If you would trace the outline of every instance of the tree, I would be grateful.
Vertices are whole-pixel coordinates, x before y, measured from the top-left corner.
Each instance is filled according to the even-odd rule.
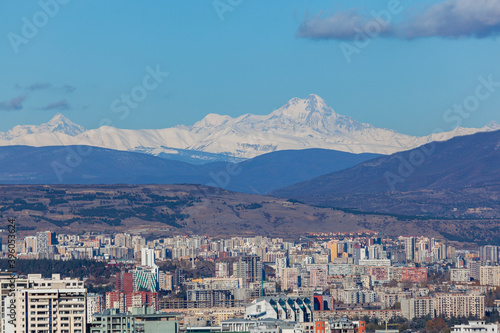
[[[443,318],[435,318],[427,321],[426,326],[426,332],[439,333],[444,332],[447,328],[448,330],[448,326],[447,324]]]

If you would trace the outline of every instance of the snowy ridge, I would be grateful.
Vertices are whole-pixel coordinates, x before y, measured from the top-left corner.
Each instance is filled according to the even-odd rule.
[[[369,153],[388,154],[414,148],[432,141],[442,141],[458,136],[500,129],[500,125],[494,121],[482,128],[457,128],[451,131],[420,137],[405,135],[389,129],[377,128],[368,124],[361,123],[348,116],[338,114],[317,95],[313,94],[304,99],[293,98],[280,108],[267,115],[246,114],[236,118],[224,115],[209,114],[201,120],[190,126],[180,126],[156,130],[129,130],[103,126],[97,129],[87,130],[73,123],[60,113],[46,124],[38,125],[19,125],[4,133],[0,133],[0,145],[54,146],[59,145],[87,145],[120,150],[146,152],[155,155],[176,154],[181,150],[187,150],[215,154],[238,158],[250,158],[273,151],[289,149],[323,148],[356,153]]]

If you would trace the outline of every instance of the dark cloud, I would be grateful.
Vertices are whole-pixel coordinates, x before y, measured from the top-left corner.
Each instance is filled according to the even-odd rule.
[[[11,111],[22,110],[23,108],[23,103],[26,98],[27,97],[22,95],[11,99],[7,101],[0,101],[0,111]]]
[[[63,91],[63,92],[68,94],[74,92],[76,89],[77,88],[71,85],[65,85],[59,88]]]
[[[410,16],[394,13],[389,16],[378,16],[374,11],[368,15],[361,15],[355,12],[338,12],[328,17],[305,18],[297,30],[297,37],[313,39],[324,39],[347,40],[356,38],[363,34],[373,37],[380,37],[406,39],[433,37],[450,38],[454,39],[461,38],[484,38],[498,35],[500,31],[500,1],[494,0],[448,0],[431,5],[419,13]],[[396,15],[401,17],[396,20]]]
[[[49,89],[53,86],[49,83],[43,82],[45,83],[39,82],[38,83],[34,83],[26,86],[24,86],[17,84],[15,88],[25,90],[29,91],[33,91]]]
[[[39,82],[37,83],[33,83],[29,85],[24,86],[19,84],[16,84],[16,88],[30,92],[44,90],[59,91],[64,93],[67,94],[74,92],[77,88],[71,85],[54,86],[53,84],[46,82]]]
[[[55,110],[59,111],[70,110],[72,109],[71,105],[65,100],[60,100],[60,101],[52,103],[49,104],[44,107],[38,108],[41,110]]]
[[[307,19],[302,22],[297,32],[297,37],[316,39],[325,39],[348,40],[352,39],[361,32],[365,31],[365,27],[372,25],[378,29],[377,34],[389,34],[391,30],[390,24],[383,20],[378,21],[373,18],[363,16],[353,11],[351,12],[340,12],[328,17],[316,17],[311,19]]]
[[[425,37],[464,38],[468,37],[483,38],[498,35],[500,32],[500,1],[494,0],[447,0],[447,1],[433,5],[419,15],[412,18],[406,23],[401,24],[399,28],[401,36],[409,39]]]

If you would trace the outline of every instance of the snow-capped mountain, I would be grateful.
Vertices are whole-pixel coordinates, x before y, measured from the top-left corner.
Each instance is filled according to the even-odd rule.
[[[493,122],[482,128],[457,128],[452,131],[433,134],[428,136],[418,137],[401,134],[393,130],[378,128],[355,120],[348,116],[338,114],[317,95],[313,94],[304,99],[293,98],[280,108],[267,115],[246,114],[236,118],[224,115],[210,114],[198,122],[190,126],[180,126],[156,130],[128,130],[105,126],[96,129],[86,130],[59,114],[47,123],[38,126],[32,125],[17,126],[5,133],[0,133],[0,145],[54,146],[59,145],[88,145],[113,149],[143,152],[164,157],[173,154],[189,151],[199,154],[200,159],[213,160],[217,155],[236,159],[249,158],[273,151],[289,149],[323,148],[356,153],[370,153],[389,154],[400,151],[411,149],[432,141],[443,141],[453,137],[500,129],[500,124]]]
[[[48,122],[39,126],[35,125],[18,125],[13,128],[5,133],[0,133],[3,139],[11,140],[16,138],[23,137],[27,135],[35,134],[58,133],[66,134],[71,136],[75,136],[84,132],[85,130],[82,126],[75,124],[61,114],[57,114]]]

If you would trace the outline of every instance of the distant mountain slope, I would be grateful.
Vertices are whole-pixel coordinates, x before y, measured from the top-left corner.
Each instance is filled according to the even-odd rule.
[[[348,116],[338,114],[317,95],[311,94],[306,99],[294,98],[270,114],[257,115],[247,114],[234,118],[225,115],[209,114],[201,120],[190,126],[177,126],[172,128],[131,130],[104,126],[96,129],[86,130],[58,113],[49,123],[37,126],[31,125],[17,126],[4,133],[0,132],[0,146],[15,145],[44,146],[75,145],[86,145],[126,151],[136,151],[165,156],[172,155],[174,159],[189,160],[197,159],[203,162],[217,161],[221,160],[235,162],[274,151],[318,148],[357,153],[366,153],[389,154],[414,148],[433,141],[442,141],[458,136],[500,129],[500,125],[494,122],[480,129],[468,128],[457,128],[452,131],[420,137],[405,135],[389,129],[379,128],[359,122]]]
[[[345,169],[377,156],[373,154],[357,154],[319,149],[284,151],[266,154],[237,164],[220,162],[197,165],[165,159],[145,154],[84,146],[63,146],[45,147],[9,146],[0,148],[0,183],[9,184],[177,184],[181,183],[209,185],[241,192],[263,194],[278,188],[286,186],[334,171]]]
[[[377,158],[360,164],[351,168],[322,176],[272,192],[277,196],[297,199],[309,202],[328,204],[332,198],[344,194],[360,194],[396,191],[408,191],[476,188],[500,185],[500,131],[482,133],[454,138],[444,142],[431,143],[415,149]]]
[[[278,188],[296,183],[298,179],[306,180],[332,172],[328,170],[342,170],[381,155],[373,154],[355,154],[333,150],[317,149],[307,149],[305,150],[293,150],[279,151],[262,155],[235,165],[236,175],[232,176],[226,189],[234,191],[258,194],[264,194]],[[219,171],[225,170],[219,167]]]
[[[190,177],[196,182],[196,166],[187,163],[162,159],[151,155],[84,146],[58,146],[41,147],[14,146],[10,147],[0,147],[0,183],[9,184],[108,184],[123,183],[127,184],[142,183],[170,183]]]

